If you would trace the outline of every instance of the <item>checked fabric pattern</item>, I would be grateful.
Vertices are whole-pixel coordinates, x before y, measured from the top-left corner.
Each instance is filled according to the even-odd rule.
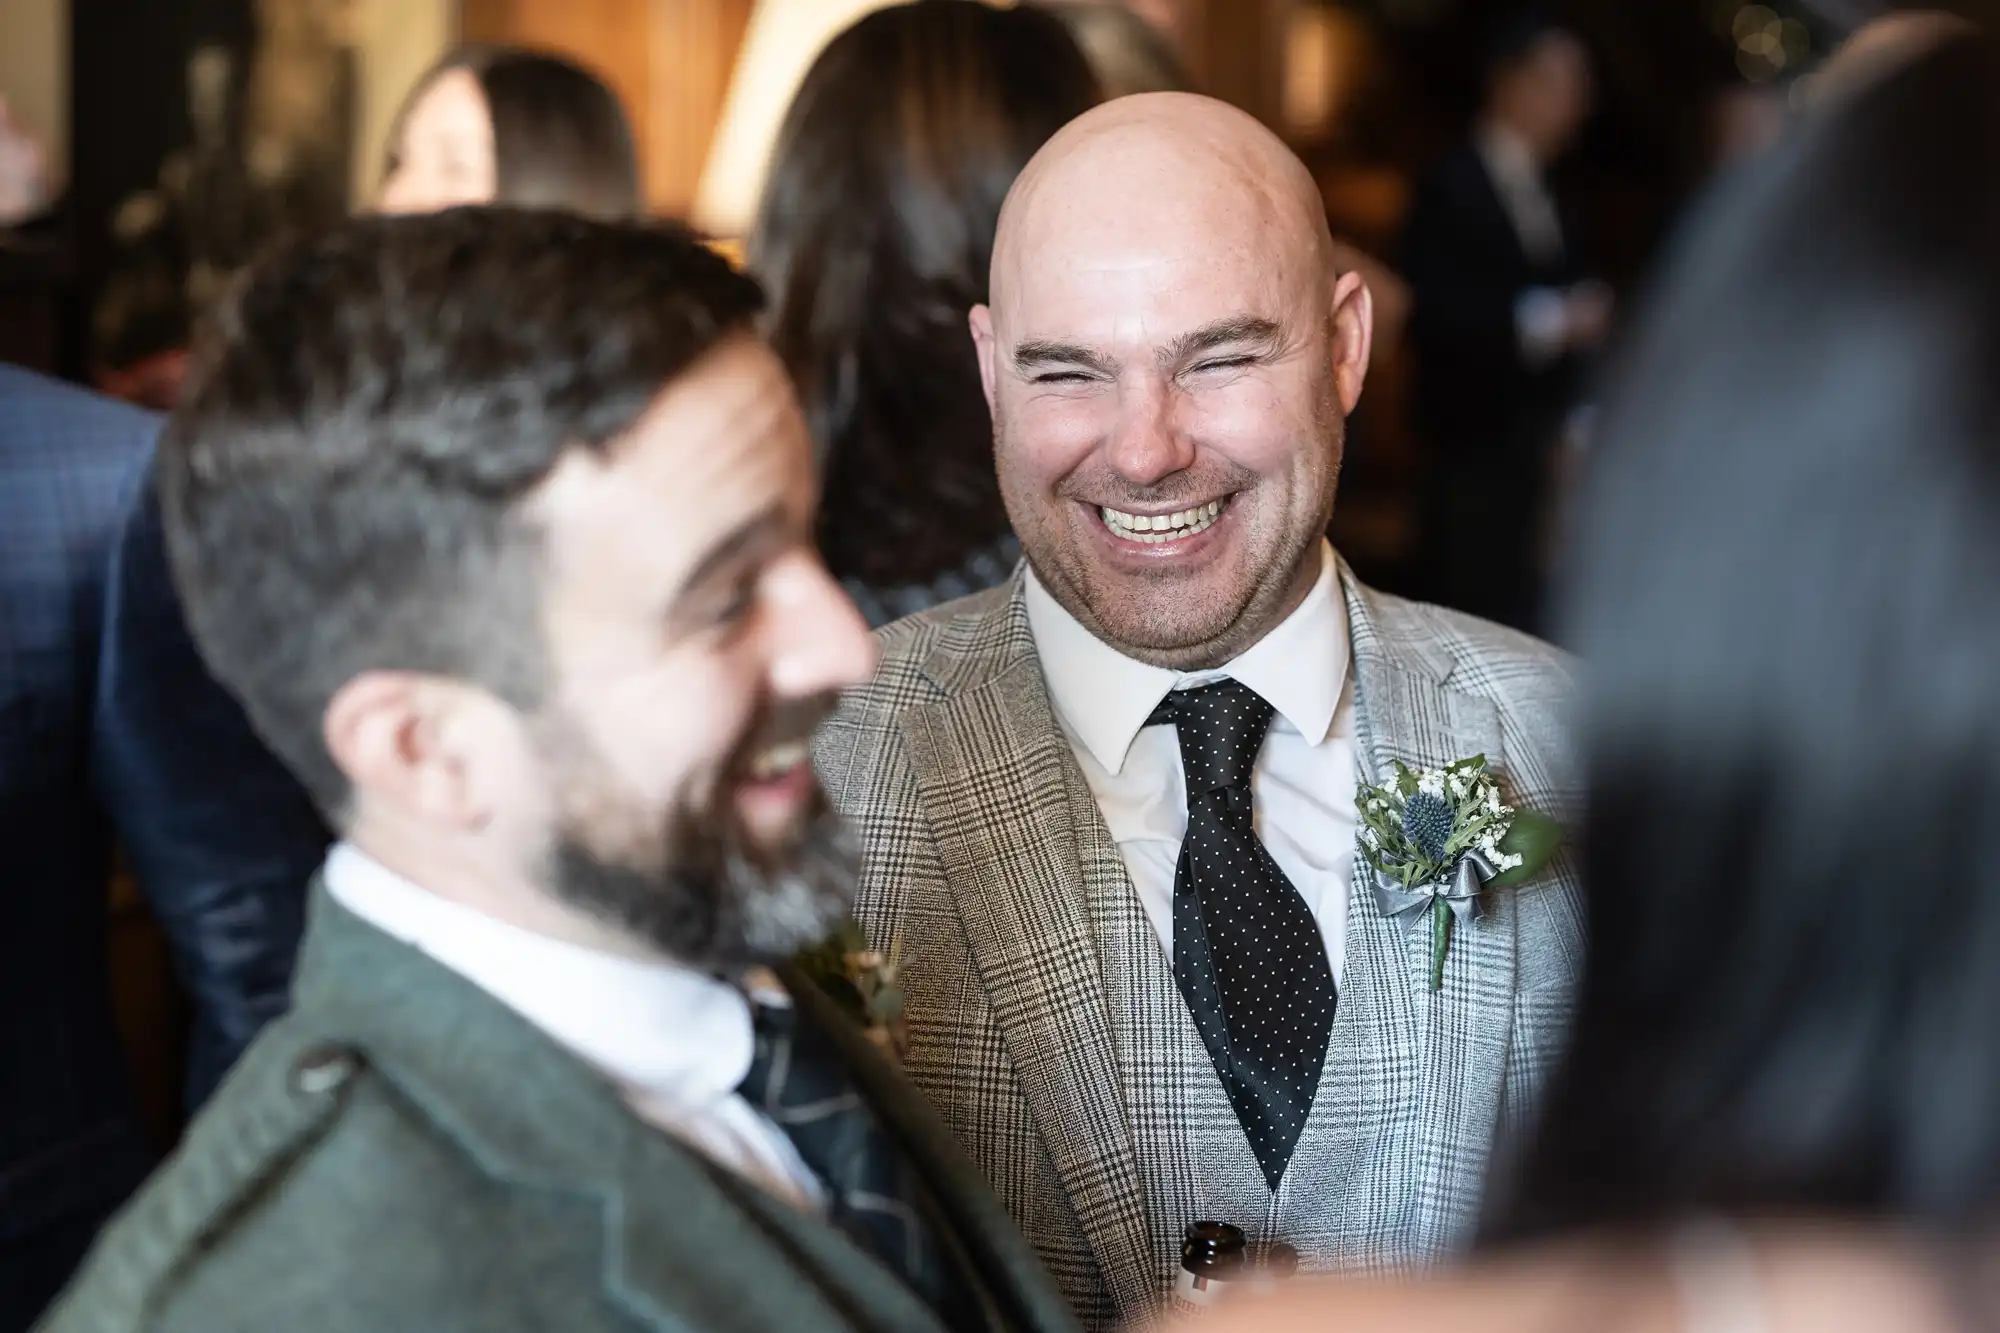
[[[1253,832],[1251,774],[1275,711],[1272,705],[1238,680],[1224,679],[1204,686],[1171,692],[1146,723],[1177,726],[1188,793],[1188,825],[1176,869],[1173,904],[1174,976],[1270,1188],[1277,1190],[1317,1093],[1336,1005],[1336,986],[1318,925],[1306,903]]]
[[[783,1130],[807,1165],[827,1187],[830,1221],[865,1251],[878,1259],[949,1321],[968,1298],[922,1213],[914,1175],[843,1070],[836,1052],[800,1027],[791,1007],[754,1003],[755,1052],[752,1064],[737,1091]]]
[[[1049,701],[1018,576],[1007,585],[880,630],[881,665],[872,684],[852,691],[815,739],[815,765],[832,802],[855,824],[866,849],[855,911],[875,948],[902,938],[909,1047],[904,1069],[994,1186],[1089,1331],[1148,1320],[1171,1290],[1188,1221],[1218,1217],[1298,1247],[1306,1271],[1425,1263],[1454,1253],[1473,1232],[1490,1155],[1530,1124],[1567,1030],[1583,954],[1577,882],[1568,852],[1534,882],[1489,904],[1476,929],[1455,940],[1444,991],[1428,990],[1428,946],[1365,906],[1366,880],[1356,873],[1336,1018],[1312,1115],[1278,1191],[1270,1191]],[[1379,779],[1395,760],[1428,766],[1483,752],[1505,777],[1507,799],[1569,822],[1581,801],[1567,718],[1572,689],[1567,659],[1524,635],[1365,588],[1343,564],[1361,773]]]

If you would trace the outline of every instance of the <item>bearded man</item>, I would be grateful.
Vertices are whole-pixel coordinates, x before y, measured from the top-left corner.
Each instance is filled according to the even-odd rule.
[[[1069,1315],[970,1163],[861,1030],[784,960],[847,920],[854,861],[807,765],[807,739],[831,692],[865,678],[875,659],[862,623],[811,549],[814,480],[805,426],[774,354],[750,334],[758,288],[688,236],[546,214],[467,210],[356,222],[257,265],[225,304],[157,463],[168,550],[198,648],[341,835],[313,891],[291,1013],[263,1031],[170,1162],[102,1238],[49,1329],[1063,1330]]]

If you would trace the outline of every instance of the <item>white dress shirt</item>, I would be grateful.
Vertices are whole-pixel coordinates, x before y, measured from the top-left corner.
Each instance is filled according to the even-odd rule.
[[[1526,256],[1534,263],[1545,266],[1560,262],[1566,248],[1559,213],[1533,152],[1512,131],[1490,121],[1476,131],[1474,145]],[[1560,355],[1568,340],[1568,312],[1562,291],[1551,287],[1532,287],[1523,292],[1515,303],[1516,334],[1523,358],[1531,366],[1545,365]]]
[[[1553,264],[1563,257],[1565,245],[1558,209],[1546,185],[1540,165],[1531,149],[1514,133],[1500,124],[1487,122],[1475,134],[1475,146],[1526,255],[1536,264]]]
[[[1058,722],[1070,743],[1153,927],[1171,958],[1174,879],[1187,821],[1185,779],[1176,729],[1143,725],[1168,692],[1232,677],[1271,703],[1276,712],[1252,774],[1253,826],[1266,849],[1305,901],[1319,925],[1335,980],[1342,976],[1350,878],[1356,835],[1354,721],[1347,620],[1332,547],[1322,543],[1320,576],[1300,606],[1249,650],[1217,670],[1181,673],[1137,662],[1102,642],[1059,605],[1029,570],[1024,588],[1028,616]]]
[[[746,995],[725,983],[672,963],[621,957],[533,933],[427,891],[345,841],[329,854],[323,877],[328,892],[341,906],[385,933],[421,951],[509,1007],[614,1085],[638,1116],[792,1205],[815,1212],[824,1206],[824,1188],[781,1129],[736,1093],[754,1055],[753,1019]]]

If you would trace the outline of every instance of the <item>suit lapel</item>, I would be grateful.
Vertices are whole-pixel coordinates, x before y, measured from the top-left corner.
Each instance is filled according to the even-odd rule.
[[[589,1200],[603,1222],[605,1295],[644,1328],[658,1330],[862,1327],[936,1333],[936,1317],[900,1281],[826,1224],[732,1177],[631,1113],[612,1087],[498,1001],[417,951],[378,932],[317,891],[296,990],[296,1013],[330,1039],[353,1047],[493,1179],[508,1186]]]
[[[1154,1301],[1142,1186],[1127,1113],[1117,1082],[1117,1061],[1089,906],[1094,887],[1087,882],[1070,800],[1075,762],[1052,714],[1017,582],[1012,597],[969,631],[970,641],[942,643],[926,669],[946,697],[908,712],[901,722],[922,801],[977,969],[1046,1149],[1120,1309],[1147,1309]]]
[[[1472,1216],[1499,1107],[1515,985],[1516,916],[1510,894],[1488,894],[1473,925],[1455,930],[1441,991],[1429,990],[1429,930],[1409,931],[1377,910],[1366,865],[1357,856],[1351,890],[1347,961],[1334,1047],[1381,1081],[1376,1090],[1346,1088],[1334,1103],[1350,1105],[1387,1098],[1388,1123],[1410,1124],[1407,1153],[1406,1241],[1416,1253],[1440,1253],[1456,1240]],[[1408,622],[1408,612],[1385,607],[1342,566],[1356,681],[1357,760],[1364,780],[1378,783],[1394,772],[1394,761],[1425,768],[1483,752],[1506,790],[1508,782],[1497,711],[1488,700],[1451,688],[1452,659]]]

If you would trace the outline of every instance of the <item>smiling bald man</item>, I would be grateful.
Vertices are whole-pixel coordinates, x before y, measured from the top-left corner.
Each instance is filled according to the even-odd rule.
[[[1364,588],[1326,542],[1345,434],[1369,364],[1372,305],[1359,275],[1340,272],[1312,178],[1279,141],[1246,115],[1204,97],[1164,94],[1122,98],[1081,117],[1048,143],[1013,187],[999,224],[988,304],[972,311],[1003,493],[1027,560],[1010,584],[886,628],[880,670],[821,734],[817,758],[829,791],[861,829],[868,857],[859,910],[874,941],[903,947],[912,1074],[985,1170],[1088,1324],[1149,1314],[1173,1289],[1183,1228],[1200,1219],[1237,1224],[1255,1245],[1290,1244],[1308,1269],[1398,1264],[1442,1255],[1467,1235],[1497,1133],[1528,1115],[1567,1021],[1582,948],[1574,882],[1565,857],[1520,888],[1490,892],[1431,990],[1428,936],[1382,914],[1354,853],[1356,781],[1484,753],[1511,801],[1564,818],[1572,804],[1565,663],[1546,645],[1503,628]]]

